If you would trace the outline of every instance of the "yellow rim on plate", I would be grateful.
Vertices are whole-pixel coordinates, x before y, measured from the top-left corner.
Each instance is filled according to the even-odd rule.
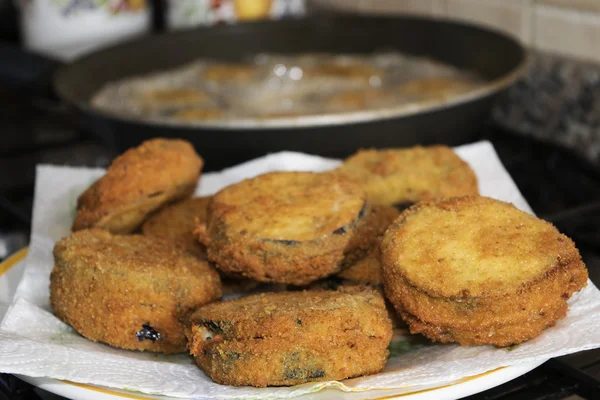
[[[456,382],[438,387],[427,389],[391,396],[380,397],[369,399],[372,400],[381,400],[394,399],[411,395],[433,391],[453,386],[462,383],[474,380],[504,369],[505,367],[501,367],[496,369],[472,376],[463,378]],[[89,390],[115,396],[120,396],[124,398],[143,400],[152,400],[152,398],[140,396],[133,394],[123,393],[86,384],[63,380],[57,380],[63,383]],[[24,248],[11,256],[0,264],[0,277],[15,265],[23,260],[26,256],[28,252],[28,248]]]
[[[28,248],[23,248],[17,252],[12,255],[0,264],[0,276],[1,276],[8,271],[8,270],[26,257],[28,250]]]
[[[147,400],[155,400],[148,397],[143,397],[138,395],[113,391],[113,390],[97,387],[86,384],[63,380],[60,380],[60,382],[74,386],[93,391],[111,395],[115,396],[119,396],[130,399]]]

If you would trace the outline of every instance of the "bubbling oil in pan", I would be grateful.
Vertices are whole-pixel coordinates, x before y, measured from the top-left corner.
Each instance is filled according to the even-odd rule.
[[[436,61],[395,52],[382,52],[366,55],[340,55],[309,53],[300,55],[261,54],[240,63],[227,63],[206,59],[200,59],[178,68],[142,76],[133,77],[107,84],[92,98],[92,106],[106,112],[140,120],[161,121],[185,125],[200,121],[216,121],[246,119],[271,119],[345,113],[415,105],[421,103],[435,104],[476,89],[484,82],[475,75]]]

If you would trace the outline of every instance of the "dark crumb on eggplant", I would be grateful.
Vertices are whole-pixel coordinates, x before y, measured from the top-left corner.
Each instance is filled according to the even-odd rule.
[[[335,276],[331,276],[326,279],[326,286],[328,290],[338,290],[340,286],[344,285],[345,280],[339,277]]]
[[[217,383],[238,386],[289,386],[317,380],[339,380],[376,373],[384,367],[388,353],[387,348],[392,335],[392,328],[383,298],[379,292],[364,286],[342,287],[339,291],[303,290],[278,293],[262,293],[222,302],[216,302],[199,308],[191,318],[191,335],[188,334],[190,352],[201,369]],[[219,338],[208,330],[207,321],[214,321],[224,332]]]
[[[398,211],[403,211],[408,208],[415,204],[414,202],[400,202],[402,203],[397,203],[393,205]]]
[[[333,275],[326,278],[315,281],[307,285],[303,285],[299,286],[295,285],[288,285],[286,289],[288,291],[294,291],[317,290],[330,290],[334,291],[339,289],[343,285],[348,283],[349,281],[335,275]]]
[[[308,286],[308,290],[337,290],[346,283],[346,280],[337,276],[331,276],[322,280],[314,282]]]
[[[478,194],[477,178],[468,164],[464,161],[450,148],[446,146],[417,146],[410,148],[363,149],[345,159],[343,164],[336,171],[339,175],[352,179],[363,188],[367,195],[368,201],[374,205],[395,205],[399,203],[401,209],[405,208],[402,203],[430,200],[438,198]]]
[[[147,197],[150,198],[156,197],[161,195],[165,192],[161,191],[159,191],[148,195]]]
[[[346,226],[342,226],[334,231],[333,234],[339,235],[347,233],[347,229]]]
[[[359,220],[365,216],[367,208],[367,203],[365,202],[362,207],[357,216],[356,220],[352,222],[333,231],[333,234],[338,235],[344,234],[348,232],[351,227]],[[295,240],[275,239],[264,239],[264,241],[278,243],[286,245],[296,245],[300,242]]]
[[[269,242],[278,243],[289,246],[297,245],[299,242],[295,240],[276,239],[264,239],[264,241]]]
[[[358,214],[356,219],[349,224],[341,227],[337,229],[332,233],[336,235],[341,235],[346,233],[361,219],[366,215],[367,207],[367,202],[364,202],[362,207]]]
[[[203,325],[208,328],[213,332],[216,334],[223,334],[223,330],[219,323],[214,321],[207,321],[203,322]]]
[[[334,173],[292,172],[270,172],[229,186],[215,195],[208,207],[207,222],[196,227],[195,234],[200,241],[207,245],[207,258],[226,274],[238,274],[258,282],[303,285],[338,272],[347,253],[354,253],[359,248],[365,247],[370,238],[367,223],[357,222],[360,218],[367,219],[371,212],[366,204],[364,191],[350,179],[339,177]]]
[[[146,323],[142,325],[142,330],[136,332],[136,336],[139,341],[141,342],[145,340],[150,340],[153,342],[163,339],[160,333],[156,331],[153,327],[151,327],[149,323]]]
[[[367,206],[367,202],[364,202],[362,207],[360,211],[359,210],[358,219],[359,219],[363,218],[366,214]]]
[[[301,366],[302,362],[300,360],[300,356],[299,352],[295,351],[285,357],[285,367],[283,373],[284,380],[302,380],[320,378],[325,376],[325,371],[321,368],[313,366]]]
[[[325,376],[325,372],[323,369],[317,368],[312,370],[308,377],[309,379],[320,378]]]
[[[325,371],[320,368],[304,369],[306,368],[291,368],[284,371],[284,380],[293,380],[302,379],[300,380],[321,378],[325,376]]]

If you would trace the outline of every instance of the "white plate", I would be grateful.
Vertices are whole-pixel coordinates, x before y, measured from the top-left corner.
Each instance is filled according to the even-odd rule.
[[[318,400],[343,398],[353,400],[366,400],[399,398],[409,400],[439,400],[460,398],[484,391],[514,379],[532,370],[545,361],[533,363],[527,363],[501,368],[479,375],[462,379],[457,382],[438,387],[411,388],[411,393],[401,393],[401,390],[381,390],[362,392],[343,393],[335,389],[326,389],[319,392],[298,397],[298,399],[307,400],[311,399]],[[127,399],[165,399],[174,400],[174,397],[154,396],[104,387],[45,378],[39,378],[17,375],[21,379],[43,390],[74,400],[104,400]],[[23,249],[0,264],[0,320],[4,317],[25,267],[24,260],[28,250]]]

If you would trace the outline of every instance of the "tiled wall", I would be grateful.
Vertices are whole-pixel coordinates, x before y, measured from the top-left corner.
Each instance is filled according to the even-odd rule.
[[[600,0],[313,0],[314,3],[321,3],[347,10],[368,13],[395,13],[414,14],[469,21],[494,27],[518,37],[529,46],[539,49],[573,57],[600,62]]]

